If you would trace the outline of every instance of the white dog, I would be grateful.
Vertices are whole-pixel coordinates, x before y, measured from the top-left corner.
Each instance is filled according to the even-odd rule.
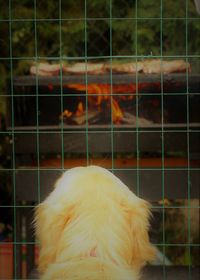
[[[130,280],[139,279],[139,273],[141,268],[147,261],[152,259],[154,254],[154,249],[149,240],[148,234],[150,210],[147,202],[139,198],[129,190],[127,186],[120,181],[117,177],[105,169],[95,166],[78,167],[65,172],[57,182],[53,191],[46,199],[46,200],[37,207],[35,216],[36,234],[41,246],[39,260],[39,270],[41,279],[56,280]]]

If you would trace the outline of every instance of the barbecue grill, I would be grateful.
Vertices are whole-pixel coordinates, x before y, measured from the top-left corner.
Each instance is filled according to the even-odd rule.
[[[141,186],[140,191],[145,198],[156,201],[162,198],[160,186],[162,161],[161,162],[162,140],[161,132],[163,128],[165,134],[166,166],[166,181],[171,188],[165,190],[166,198],[182,198],[186,196],[187,188],[185,184],[185,189],[176,187],[178,184],[184,186],[187,175],[186,170],[175,171],[171,170],[176,164],[177,158],[173,158],[170,154],[180,154],[183,158],[176,167],[185,169],[187,165],[186,155],[187,151],[187,141],[186,134],[188,127],[186,116],[187,104],[187,89],[189,93],[190,115],[190,139],[191,167],[198,166],[200,148],[199,143],[200,138],[198,133],[200,120],[199,112],[200,96],[196,93],[200,91],[200,78],[198,74],[190,74],[187,79],[186,74],[175,74],[161,75],[150,74],[150,75],[112,74],[112,86],[119,85],[137,85],[137,91],[106,94],[111,98],[127,96],[134,97],[125,104],[132,109],[131,119],[136,115],[136,102],[138,102],[138,117],[146,118],[146,122],[140,123],[133,122],[125,123],[112,123],[111,119],[104,120],[105,111],[95,123],[91,123],[88,117],[89,108],[82,113],[85,117],[85,123],[80,124],[63,120],[59,118],[64,108],[74,112],[80,99],[86,104],[88,96],[87,91],[78,91],[68,86],[72,84],[85,84],[85,75],[63,75],[61,80],[60,76],[49,77],[19,76],[13,78],[14,96],[15,128],[15,147],[19,168],[16,179],[17,187],[17,196],[26,200],[37,200],[37,167],[34,171],[38,159],[42,169],[39,174],[42,182],[41,198],[44,198],[51,188],[52,183],[62,171],[63,165],[67,167],[79,165],[86,165],[89,157],[91,164],[101,164],[112,170],[112,156],[121,155],[121,159],[115,164],[116,174],[130,186],[135,186],[136,179],[139,165],[141,169],[140,176]],[[86,88],[93,84],[110,85],[110,73],[101,75],[87,75],[88,84]],[[198,194],[199,173],[194,170],[191,174],[193,188],[191,196],[195,198]],[[163,99],[164,122],[161,121],[161,83],[164,90]],[[137,133],[139,138],[139,148],[142,159],[138,162],[132,159],[136,155],[138,147],[137,142]],[[31,192],[23,192],[28,178],[31,178]],[[7,121],[8,130],[12,131],[11,116]],[[149,158],[149,169],[143,162],[145,158]],[[37,158],[37,144],[40,149],[40,159]],[[70,162],[69,155],[73,155],[74,160]],[[10,105],[8,103],[8,112],[11,112]],[[91,96],[99,96],[94,92]],[[27,173],[26,167],[31,168]],[[62,155],[64,155],[64,162],[62,162]],[[128,154],[132,158],[126,159]],[[154,190],[149,188],[150,183]],[[105,102],[110,103],[110,98]],[[151,157],[160,159],[150,159]]]

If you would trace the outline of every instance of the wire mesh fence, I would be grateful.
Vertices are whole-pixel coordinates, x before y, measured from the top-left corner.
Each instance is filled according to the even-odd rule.
[[[1,162],[0,169],[1,196],[0,205],[0,279],[24,279],[31,278],[31,272],[37,266],[38,252],[38,243],[34,238],[32,223],[34,205],[42,201],[52,188],[55,181],[62,172],[74,166],[94,164],[102,166],[110,170],[120,178],[139,196],[152,202],[155,217],[152,227],[152,241],[158,250],[157,266],[161,269],[153,274],[161,279],[178,279],[178,267],[183,266],[181,279],[198,279],[199,271],[193,268],[199,266],[199,210],[200,160],[199,156],[200,124],[199,108],[200,102],[200,35],[200,19],[193,0],[166,0],[141,0],[124,1],[110,0],[46,1],[10,0],[0,2],[0,72],[2,78],[0,82],[0,108],[1,112],[0,151]],[[167,62],[182,61],[184,69],[177,68],[167,73],[163,70]],[[123,71],[126,64],[129,69],[135,67],[133,72]]]

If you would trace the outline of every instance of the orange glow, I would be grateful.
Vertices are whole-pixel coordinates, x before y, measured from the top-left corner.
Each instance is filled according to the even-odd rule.
[[[73,113],[68,110],[64,110],[63,114],[62,112],[62,117],[66,117],[67,118],[71,117]]]
[[[123,116],[123,113],[120,108],[119,105],[115,99],[113,99],[112,102],[112,115],[113,121],[115,124],[119,124]]]
[[[78,105],[75,115],[78,117],[81,116],[84,112],[83,103],[81,102],[79,102]]]
[[[115,85],[111,86],[110,84],[90,84],[86,86],[87,85],[81,84],[69,84],[71,85],[67,85],[67,87],[75,90],[82,91],[87,91],[88,97],[88,103],[90,107],[93,107],[93,109],[101,110],[101,108],[100,107],[103,101],[108,100],[108,109],[111,105],[112,111],[112,118],[114,123],[119,123],[123,116],[123,113],[121,109],[118,101],[121,100],[130,100],[134,98],[134,94],[136,91],[136,85]],[[79,102],[77,109],[75,113],[75,116],[81,116],[84,112],[84,107],[82,102]],[[69,113],[64,113],[68,110],[64,110],[63,117],[71,117],[71,112]],[[118,95],[119,96],[114,95],[112,99],[112,105],[110,100],[111,92],[114,94],[120,94]],[[119,95],[124,93],[127,94],[131,93],[129,94],[131,95]]]
[[[147,90],[147,93],[149,88],[154,92],[155,89],[159,90],[159,83],[142,83],[136,84],[122,84],[118,85],[102,84],[87,84],[89,85],[81,84],[68,84],[63,86],[77,91],[87,92],[87,96],[88,108],[95,110],[101,111],[102,109],[101,105],[103,101],[107,100],[106,105],[108,109],[111,108],[112,112],[112,119],[114,124],[119,124],[123,117],[123,112],[119,104],[120,100],[126,101],[134,99],[136,92],[140,92],[142,90]],[[84,114],[85,112],[84,104],[80,101],[74,114],[75,116],[78,117]],[[70,118],[73,114],[66,109],[63,113],[63,117]],[[112,94],[112,100],[110,99]]]

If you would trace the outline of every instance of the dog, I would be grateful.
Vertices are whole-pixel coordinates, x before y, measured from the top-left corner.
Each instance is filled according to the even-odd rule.
[[[138,197],[119,179],[106,169],[96,166],[89,166],[87,167],[75,167],[65,172],[57,181],[54,189],[44,201],[36,207],[35,216],[35,222],[36,236],[40,243],[40,249],[38,269],[42,280],[138,280],[140,277],[140,271],[147,261],[152,260],[154,255],[154,246],[150,243],[148,234],[149,224],[149,219],[151,215],[149,203]]]

